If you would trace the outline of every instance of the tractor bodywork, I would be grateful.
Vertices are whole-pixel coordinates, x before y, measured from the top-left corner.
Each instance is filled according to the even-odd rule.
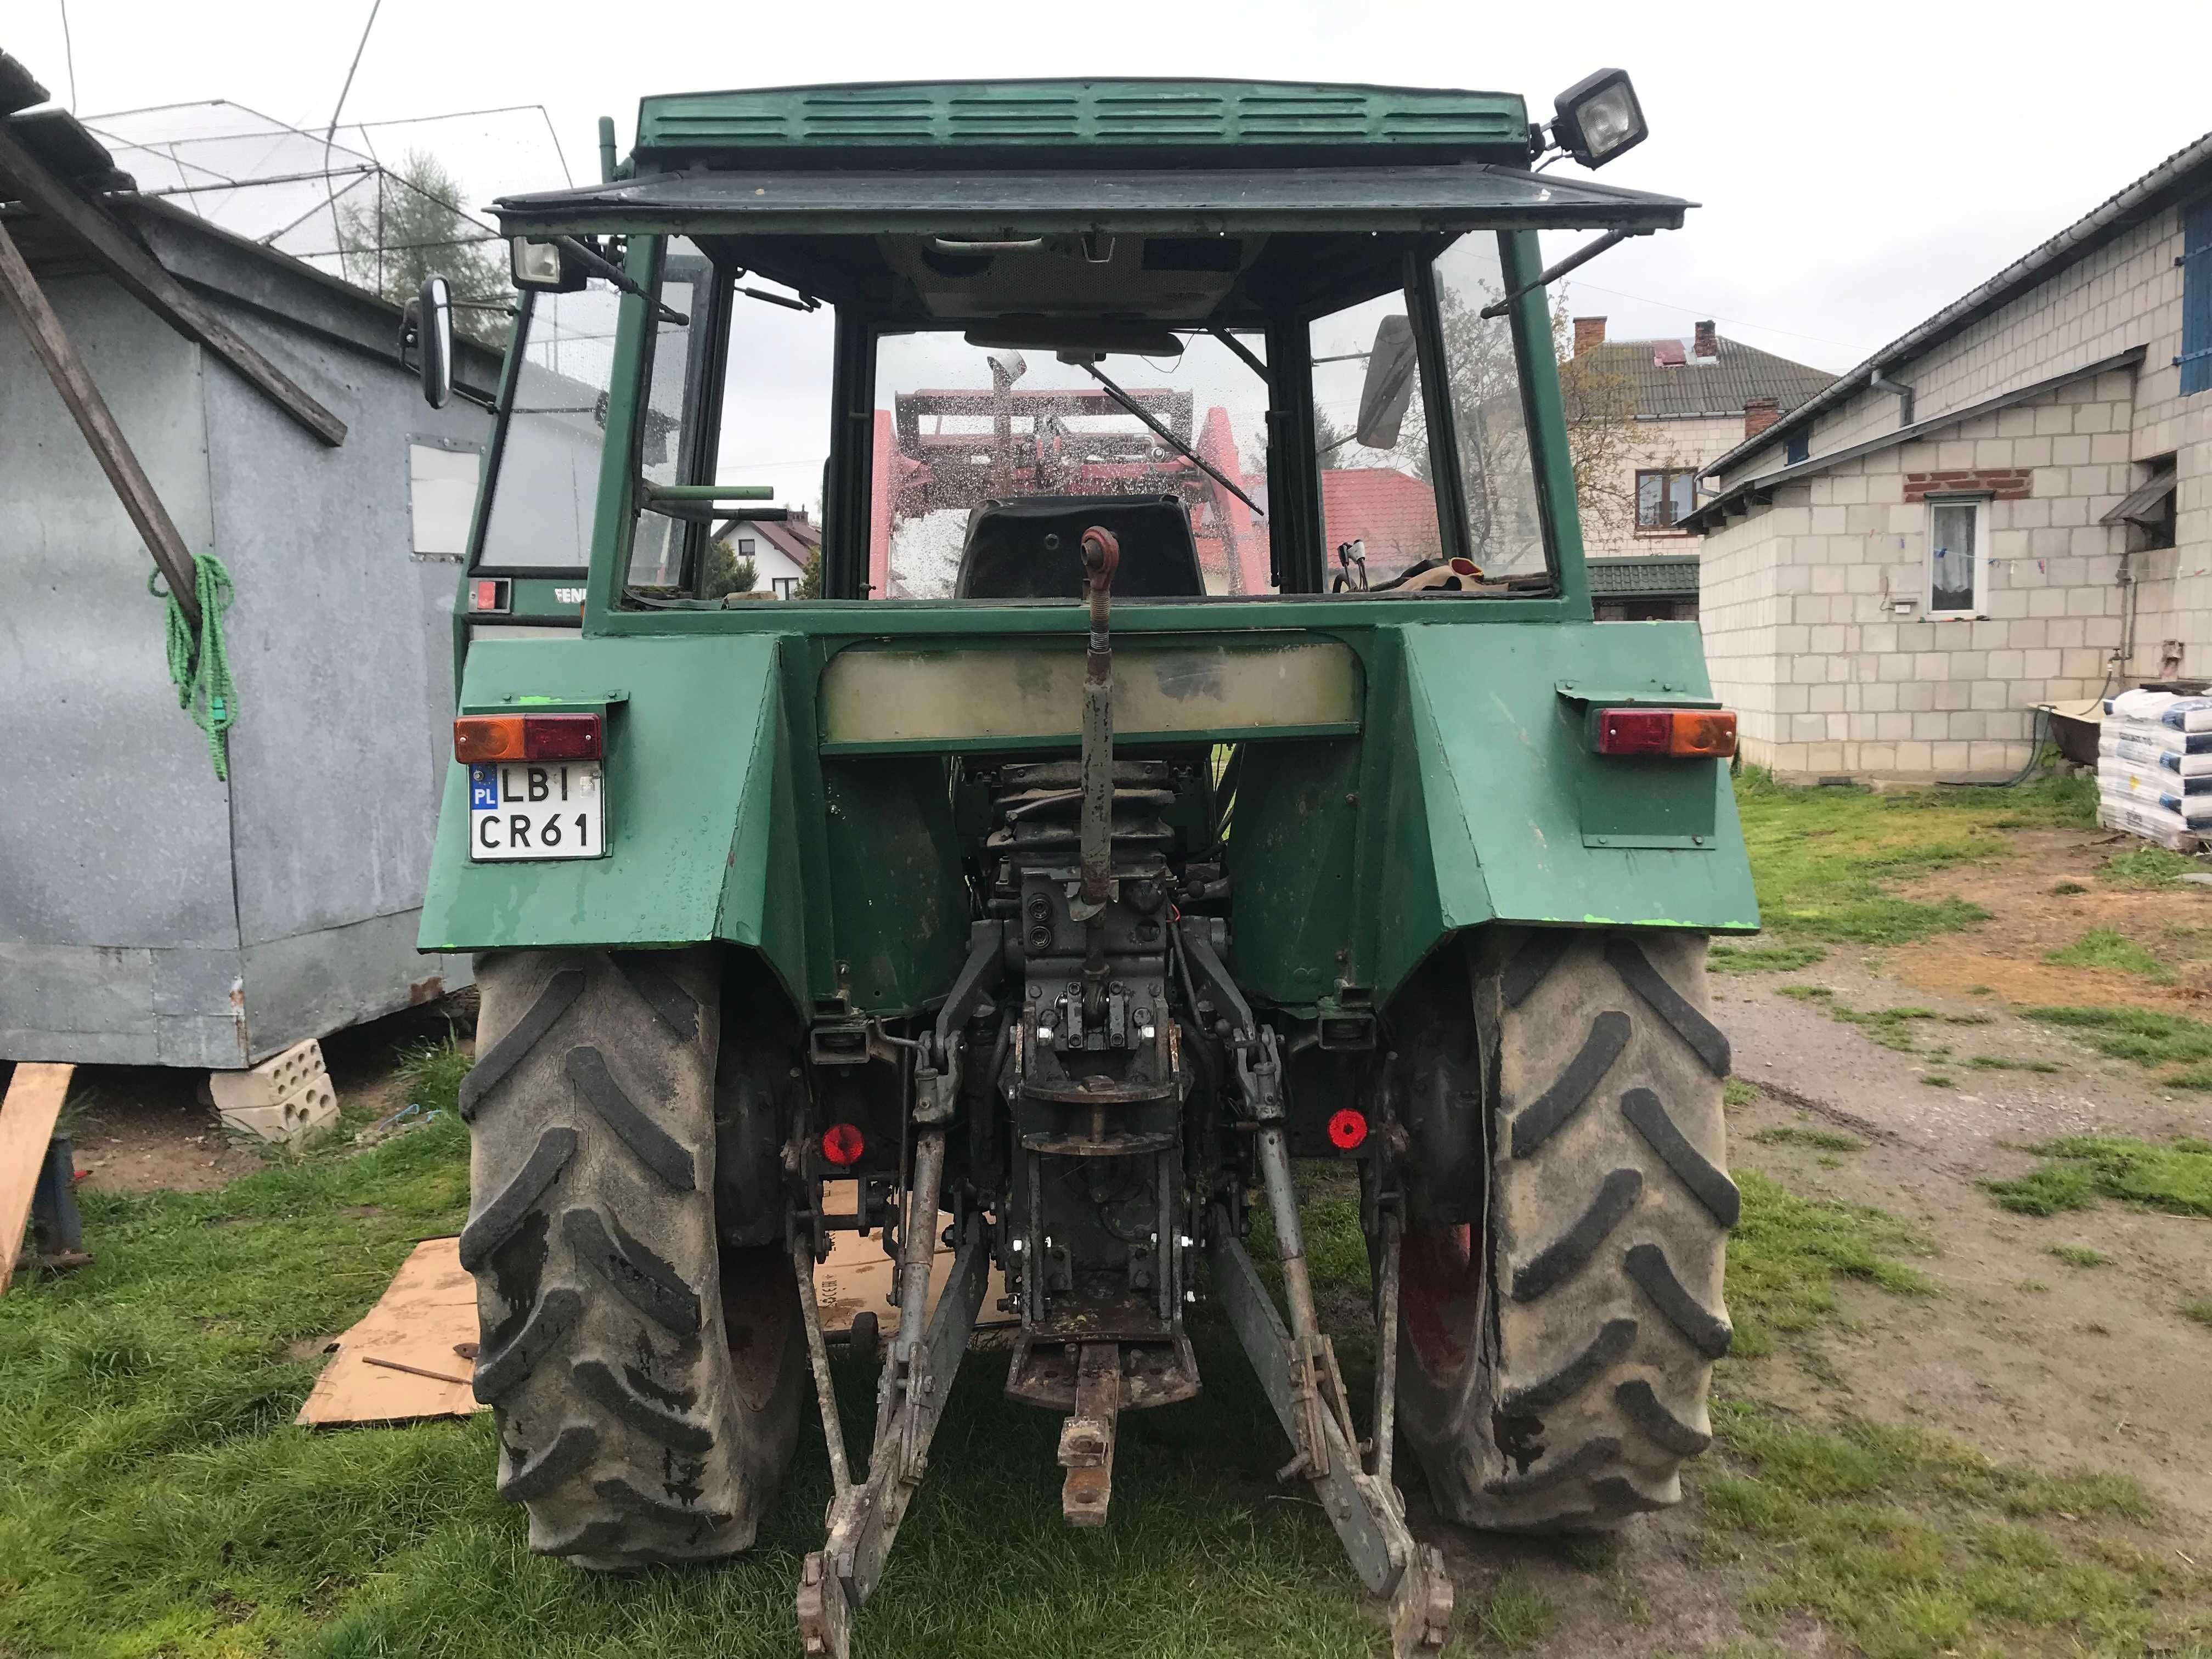
[[[641,1111],[685,1152],[684,1178],[708,1196],[724,1296],[763,1249],[793,1260],[839,1480],[830,1544],[799,1589],[809,1650],[842,1650],[847,1609],[874,1586],[993,1263],[1024,1327],[1008,1391],[1067,1413],[1068,1518],[1104,1520],[1115,1411],[1187,1398],[1200,1387],[1182,1321],[1207,1285],[1226,1307],[1365,1582],[1393,1600],[1400,1652],[1438,1641],[1449,1586],[1404,1528],[1384,1421],[1365,1450],[1304,1285],[1289,1158],[1358,1162],[1387,1333],[1397,1333],[1401,1240],[1411,1239],[1410,1340],[1498,1291],[1482,1246],[1514,1213],[1494,1170],[1517,1054],[1509,1011],[1582,939],[1716,1070],[1702,1019],[1647,973],[1665,941],[1758,925],[1726,770],[1709,750],[1606,753],[1616,715],[1714,709],[1695,625],[1592,622],[1535,233],[1550,227],[1636,233],[1679,223],[1683,204],[1528,170],[1537,145],[1520,99],[1501,94],[1220,82],[1061,82],[787,89],[647,100],[633,158],[601,187],[503,202],[504,223],[578,286],[571,250],[604,262],[612,337],[594,376],[532,352],[526,314],[501,419],[563,419],[598,458],[593,512],[559,555],[485,557],[524,487],[489,469],[469,579],[583,586],[580,634],[472,637],[464,590],[462,721],[594,715],[601,841],[584,857],[483,856],[485,768],[452,769],[421,944],[515,963],[514,993],[489,988],[477,1116],[487,1348],[547,1352],[562,1294],[498,1257],[567,1157],[544,1127],[580,1101],[657,1170],[673,1157],[623,1115]],[[746,366],[730,320],[759,302],[819,320],[828,342],[818,599],[702,599],[719,526],[754,512],[728,453]],[[846,1470],[808,1276],[831,1230],[883,1226],[907,1263],[868,1474]],[[1671,1474],[1598,1474],[1594,1509],[1553,1503],[1534,1407],[1475,1450],[1462,1518],[1572,1526],[1663,1503]],[[628,986],[678,1038],[711,1043],[695,1006],[720,1007],[712,1099],[690,1122],[678,1065],[625,1060],[611,1038],[570,1048],[546,1095],[508,1104],[548,1030]],[[1395,325],[1425,416],[1404,437],[1386,412],[1332,444],[1318,317],[1396,308],[1365,352],[1370,383]],[[657,1559],[749,1542],[744,1506],[713,1510],[708,1476],[643,1496],[611,1476],[592,1488],[670,1534]],[[563,1427],[532,1463],[520,1361],[490,1378],[526,1502],[548,1491],[582,1442]],[[1249,410],[1139,366],[1162,337],[1249,379]],[[1431,505],[1395,576],[1355,513],[1386,488]],[[675,1285],[690,1257],[569,1212],[570,1237]],[[1256,1188],[1284,1258],[1288,1323],[1268,1302],[1240,1244]],[[599,1565],[634,1560],[613,1518],[565,1537],[533,1507],[533,1544]],[[901,351],[961,364],[951,338],[1002,354],[953,386],[887,375]],[[940,1228],[958,1254],[933,1308],[927,1260]],[[1064,366],[1060,386],[1016,388],[1028,354]],[[1451,1343],[1423,1352],[1435,1378],[1474,1376]],[[525,1164],[484,1125],[514,1117]]]

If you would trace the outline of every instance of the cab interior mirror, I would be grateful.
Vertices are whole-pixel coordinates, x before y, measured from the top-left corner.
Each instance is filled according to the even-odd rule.
[[[432,408],[443,409],[452,396],[453,343],[453,306],[449,285],[444,277],[434,275],[424,279],[412,308],[415,314],[414,334],[425,400]]]
[[[1401,313],[1384,317],[1379,324],[1369,356],[1355,430],[1355,441],[1368,448],[1388,449],[1398,443],[1402,421],[1409,408],[1415,385],[1416,350],[1409,319]]]

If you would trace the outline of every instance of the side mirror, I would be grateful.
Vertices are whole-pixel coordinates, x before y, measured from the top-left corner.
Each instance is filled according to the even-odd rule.
[[[449,402],[453,389],[453,328],[450,288],[445,277],[433,275],[424,279],[414,306],[414,333],[425,400],[432,408],[441,409]]]
[[[1409,319],[1404,314],[1385,316],[1379,325],[1368,360],[1355,429],[1356,441],[1367,448],[1389,449],[1398,442],[1402,421],[1409,408],[1415,386],[1416,350]]]

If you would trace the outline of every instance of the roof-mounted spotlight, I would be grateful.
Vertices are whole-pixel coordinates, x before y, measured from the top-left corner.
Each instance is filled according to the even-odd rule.
[[[1588,76],[1557,96],[1553,141],[1583,165],[1595,170],[1643,141],[1650,131],[1627,72],[1618,69],[1603,69]]]

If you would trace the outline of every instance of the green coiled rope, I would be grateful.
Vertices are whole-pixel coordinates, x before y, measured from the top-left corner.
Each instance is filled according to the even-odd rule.
[[[212,555],[200,555],[195,559],[194,587],[202,621],[197,638],[175,595],[161,586],[159,571],[149,574],[149,592],[165,601],[167,665],[180,705],[207,734],[211,762],[217,779],[228,781],[226,731],[235,722],[236,697],[225,646],[222,618],[233,600],[233,583],[221,561]]]

